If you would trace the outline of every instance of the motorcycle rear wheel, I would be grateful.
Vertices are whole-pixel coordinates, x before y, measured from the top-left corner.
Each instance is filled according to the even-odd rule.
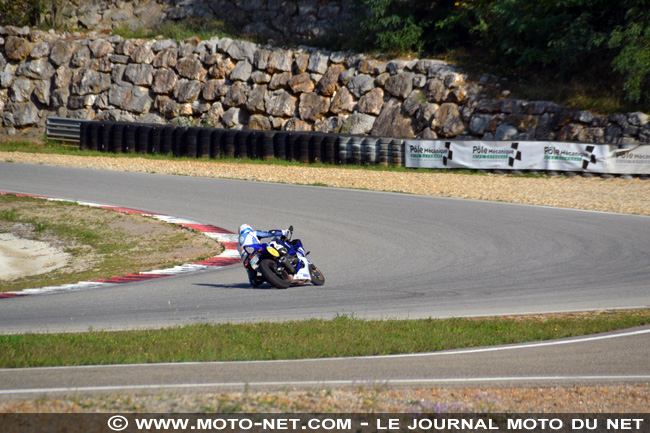
[[[292,281],[291,277],[286,270],[282,270],[278,272],[277,267],[275,261],[268,259],[263,259],[260,263],[260,270],[266,281],[277,288],[281,289],[285,289],[290,286]]]
[[[309,268],[312,283],[317,286],[321,286],[324,284],[325,280],[324,276],[321,272],[315,265],[311,264],[310,263]]]

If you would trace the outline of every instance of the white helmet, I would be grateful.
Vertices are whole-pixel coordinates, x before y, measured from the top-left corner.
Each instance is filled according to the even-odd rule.
[[[248,224],[243,224],[239,227],[239,231],[238,234],[241,235],[241,234],[249,231],[253,231],[252,227]]]

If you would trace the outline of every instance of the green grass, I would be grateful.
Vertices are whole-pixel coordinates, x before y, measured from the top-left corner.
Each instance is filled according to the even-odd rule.
[[[221,37],[232,37],[233,33],[231,27],[222,20],[214,20],[191,17],[185,19],[181,22],[177,22],[165,21],[153,27],[147,28],[136,28],[124,26],[113,29],[113,34],[121,36],[127,39],[149,39],[161,36],[167,39],[172,39],[182,41],[192,37],[197,37],[201,40],[208,40],[214,36]]]
[[[78,144],[69,144],[52,141],[47,141],[44,137],[42,141],[0,141],[0,151],[9,152],[39,153],[48,154],[89,154],[90,151],[84,151],[80,150]],[[101,152],[94,152],[99,155]]]
[[[379,355],[422,352],[536,341],[583,335],[650,324],[650,310],[637,310],[561,315],[546,318],[538,316],[530,317],[471,319],[460,318],[440,320],[431,319],[398,321],[394,320],[372,321],[343,316],[328,320],[315,319],[304,321],[240,324],[203,324],[163,329],[114,332],[92,331],[75,334],[36,334],[0,336],[0,367],[4,368],[41,366],[210,361],[264,360]]]
[[[14,222],[18,221],[19,217],[17,212],[16,209],[11,208],[13,209],[0,209],[0,220],[6,221],[9,222]]]

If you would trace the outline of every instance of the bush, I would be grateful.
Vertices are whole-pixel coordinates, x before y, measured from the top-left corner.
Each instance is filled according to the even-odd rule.
[[[477,38],[477,43],[484,48],[495,49],[503,56],[503,60],[525,68],[552,67],[561,75],[585,67],[586,63],[599,62],[607,54],[604,50],[608,34],[617,20],[616,15],[620,15],[617,7],[607,0],[563,0],[532,2],[524,0],[498,0],[490,2],[468,2],[468,6],[476,16],[476,23],[470,30]]]
[[[545,69],[560,77],[579,74],[609,65],[620,74],[628,100],[637,101],[648,97],[646,90],[650,76],[650,0],[627,0],[619,3],[606,0],[476,0],[427,2],[423,0],[356,0],[360,9],[368,11],[360,17],[361,23],[358,28],[374,49],[390,52],[424,51],[428,53],[438,53],[460,48],[488,53],[493,65],[524,73]]]
[[[9,25],[20,27],[25,26],[36,27],[40,26],[55,27],[60,26],[60,15],[62,10],[69,5],[69,0],[0,0],[0,25],[4,26]]]
[[[0,0],[0,25],[11,25],[20,27],[25,26],[35,26],[40,24],[42,15],[46,11],[48,0]]]
[[[367,15],[362,20],[359,28],[361,32],[359,39],[388,54],[398,54],[414,50],[418,51],[422,49],[422,37],[423,29],[429,22],[417,17],[416,13],[418,2],[414,2],[387,0],[362,0],[363,6],[360,10],[365,9]]]
[[[619,50],[613,61],[614,69],[625,77],[624,88],[628,99],[634,102],[650,99],[649,85],[650,69],[650,6],[649,2],[627,2],[634,3],[627,11],[625,23],[616,27],[612,33],[609,42],[610,47]]]

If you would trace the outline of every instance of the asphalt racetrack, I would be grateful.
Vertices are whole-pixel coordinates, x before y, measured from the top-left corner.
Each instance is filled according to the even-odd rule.
[[[240,265],[136,283],[59,294],[0,299],[0,328],[3,333],[77,331],[165,326],[199,322],[225,322],[298,319],[314,317],[330,318],[343,314],[366,318],[412,318],[495,315],[644,307],[650,306],[650,221],[648,217],[398,194],[224,180],[0,163],[0,190],[128,207],[190,219],[235,231],[243,221],[261,229],[282,228],[292,224],[326,278],[325,286],[302,285],[279,291],[267,285],[254,290],[248,284],[245,272]],[[48,393],[176,390],[244,389],[354,385],[360,380],[375,380],[401,386],[496,384],[560,384],[644,382],[650,381],[650,328],[645,328],[576,339],[423,354],[336,359],[219,363],[191,363],[66,367],[0,370],[0,398],[27,398]]]
[[[266,284],[255,290],[249,286],[243,266],[237,266],[112,287],[52,295],[32,296],[0,300],[0,327],[5,333],[71,331],[167,326],[198,322],[224,322],[327,318],[344,314],[362,318],[414,318],[518,314],[642,307],[650,306],[650,221],[649,217],[410,195],[267,183],[0,163],[0,190],[128,207],[176,216],[222,227],[235,232],[244,221],[259,229],[295,227],[294,236],[301,238],[313,262],[325,273],[325,286],[302,285],[279,291]]]

